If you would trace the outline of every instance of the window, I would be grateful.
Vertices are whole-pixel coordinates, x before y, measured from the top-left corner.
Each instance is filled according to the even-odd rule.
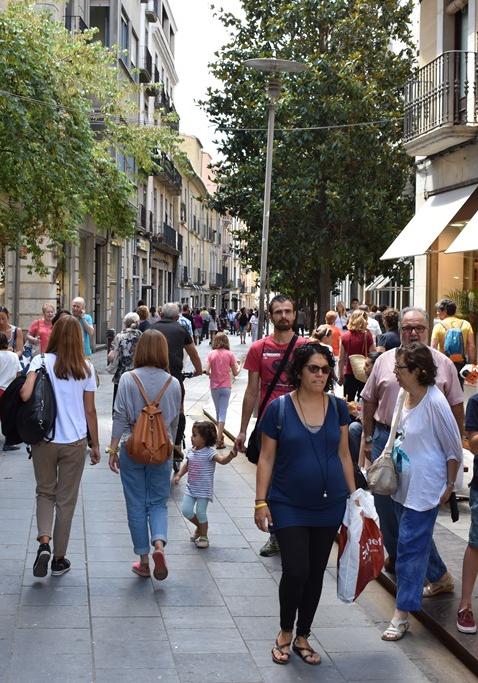
[[[134,68],[138,66],[138,39],[134,32],[132,32],[131,37],[131,41],[130,58],[131,66]]]
[[[123,13],[121,16],[120,39],[120,47],[121,51],[129,51],[129,20]]]
[[[109,7],[91,6],[90,11],[90,27],[99,29],[95,34],[94,39],[101,42],[104,46],[110,46],[110,14],[109,16],[110,9]]]

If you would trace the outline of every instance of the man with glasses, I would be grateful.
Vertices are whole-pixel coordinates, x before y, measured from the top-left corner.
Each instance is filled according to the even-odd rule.
[[[363,420],[365,447],[365,454],[368,459],[374,461],[382,452],[386,444],[390,431],[394,408],[399,391],[399,385],[394,374],[396,362],[396,348],[385,352],[376,360],[371,374],[361,394],[363,401]],[[464,398],[454,365],[445,355],[431,348],[433,359],[437,368],[436,385],[447,398],[461,434],[463,432],[464,416]],[[398,525],[390,496],[374,495],[375,503],[388,556],[386,563],[387,570],[394,572],[398,532]],[[400,316],[400,335],[402,344],[417,342],[428,344],[429,323],[427,312],[419,308],[408,307],[402,310]],[[424,596],[430,596],[442,592],[452,592],[454,587],[449,573],[441,581],[428,585],[425,589]]]
[[[289,297],[282,295],[276,295],[269,304],[269,316],[273,326],[273,333],[253,343],[249,350],[243,367],[248,371],[248,382],[243,399],[241,425],[235,444],[237,450],[243,452],[245,447],[247,428],[259,395],[260,406],[285,354],[289,344],[294,336],[294,331],[293,327],[296,315],[293,302]],[[267,406],[274,399],[291,391],[293,387],[289,384],[287,376],[287,368],[284,368],[268,401]],[[275,537],[272,535],[260,551],[261,556],[272,556],[280,551]],[[298,336],[294,348],[306,341],[303,337]],[[293,349],[288,361],[292,360]]]

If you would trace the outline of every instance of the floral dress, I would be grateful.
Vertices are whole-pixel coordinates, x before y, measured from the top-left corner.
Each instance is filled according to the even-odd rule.
[[[127,329],[117,335],[113,343],[113,349],[118,353],[118,363],[117,368],[112,380],[113,384],[118,384],[123,373],[132,369],[134,352],[138,340],[142,333],[137,329]]]

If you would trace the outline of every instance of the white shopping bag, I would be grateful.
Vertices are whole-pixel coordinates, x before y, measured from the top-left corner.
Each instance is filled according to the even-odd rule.
[[[342,526],[339,533],[339,542],[337,584],[337,595],[343,602],[353,602],[360,594],[368,583],[379,576],[383,568],[384,560],[383,538],[379,526],[379,521],[371,492],[359,489],[348,499]]]

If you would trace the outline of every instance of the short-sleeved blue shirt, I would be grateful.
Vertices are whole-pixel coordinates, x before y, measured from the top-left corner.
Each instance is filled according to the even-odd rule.
[[[465,424],[465,432],[478,432],[478,392],[468,400],[466,409]],[[470,486],[476,490],[478,490],[478,456],[475,454],[474,461],[474,465],[473,478],[470,484]]]
[[[270,491],[268,497],[274,529],[296,526],[338,526],[342,521],[345,510],[345,504],[349,493],[339,455],[340,427],[349,424],[349,415],[345,401],[336,398],[336,411],[330,397],[324,423],[318,432],[313,433],[305,427],[298,415],[290,395],[286,395],[282,427],[278,429],[280,399],[275,399],[267,409],[260,423],[260,431],[278,441]],[[326,490],[328,497],[323,497]]]

